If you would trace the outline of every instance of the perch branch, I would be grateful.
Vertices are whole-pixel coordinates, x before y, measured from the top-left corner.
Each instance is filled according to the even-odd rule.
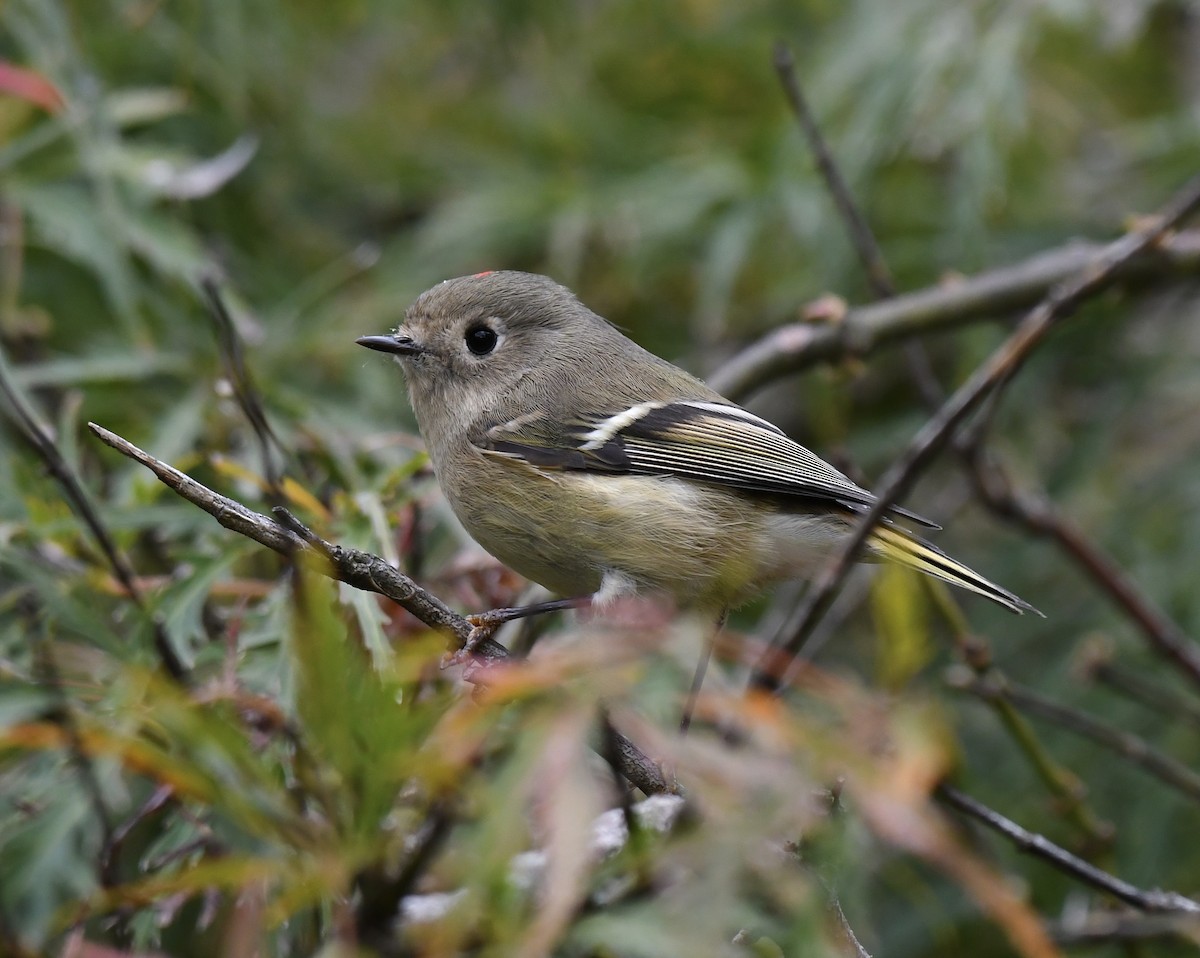
[[[303,534],[218,493],[97,424],[89,422],[89,428],[104,443],[153,472],[168,488],[214,517],[223,527],[241,534],[328,577],[393,600],[430,627],[444,633],[461,649],[471,637],[472,627],[468,620],[376,555],[326,542],[305,528]],[[616,749],[622,772],[629,781],[648,795],[676,791],[656,764],[621,733],[616,733]],[[508,658],[508,650],[488,638],[474,644],[472,653],[491,662]]]

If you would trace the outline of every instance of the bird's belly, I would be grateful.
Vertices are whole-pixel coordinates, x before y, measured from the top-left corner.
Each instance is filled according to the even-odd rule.
[[[711,537],[699,533],[688,487],[678,480],[636,476],[594,476],[582,473],[539,474],[539,481],[524,483],[527,493],[519,500],[501,502],[484,496],[457,511],[469,533],[487,550],[517,572],[559,594],[580,595],[597,592],[607,572],[621,572],[642,589],[667,591],[684,600],[689,592],[701,591],[714,574],[710,567]]]
[[[805,575],[826,556],[836,537],[828,523],[818,518],[782,514],[733,490],[667,477],[631,475],[598,475],[579,472],[536,472],[524,464],[494,460],[488,464],[497,488],[514,488],[497,469],[526,469],[523,497],[499,496],[487,488],[447,489],[454,509],[468,531],[488,552],[522,575],[563,596],[594,594],[609,571],[622,574],[640,590],[666,592],[682,605],[722,608],[745,601],[779,579]]]

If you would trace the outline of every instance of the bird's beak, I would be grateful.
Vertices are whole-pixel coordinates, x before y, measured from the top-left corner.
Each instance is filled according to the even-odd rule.
[[[424,350],[410,337],[397,332],[396,334],[362,336],[356,340],[356,344],[378,351],[403,356],[417,355]]]

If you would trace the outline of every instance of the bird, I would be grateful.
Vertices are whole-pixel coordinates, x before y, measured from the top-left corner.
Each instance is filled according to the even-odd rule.
[[[550,277],[499,269],[449,279],[420,294],[391,333],[358,337],[357,344],[393,356],[403,369],[408,396],[440,488],[469,535],[500,562],[559,596],[604,608],[624,596],[655,594],[719,618],[784,579],[812,579],[844,543],[877,498],[774,425],[726,398],[681,368],[639,346]],[[937,548],[910,528],[939,526],[896,505],[869,534],[863,559],[894,562],[985,597],[1014,613],[1036,612],[1032,605]]]

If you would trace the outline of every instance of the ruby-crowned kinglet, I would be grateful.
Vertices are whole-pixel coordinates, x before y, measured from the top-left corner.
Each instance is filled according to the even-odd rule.
[[[717,613],[751,598],[776,581],[813,575],[849,533],[856,515],[869,509],[875,497],[769,423],[729,401],[686,372],[641,348],[580,302],[568,289],[543,276],[499,270],[448,280],[420,295],[393,334],[361,337],[358,344],[394,355],[404,369],[411,403],[441,488],[466,529],[492,555],[526,577],[565,597],[592,595],[596,603],[643,591],[667,593],[679,604]],[[905,530],[899,520],[937,527],[899,507],[868,539],[867,558],[892,560],[976,593],[1019,613],[1033,607]]]

